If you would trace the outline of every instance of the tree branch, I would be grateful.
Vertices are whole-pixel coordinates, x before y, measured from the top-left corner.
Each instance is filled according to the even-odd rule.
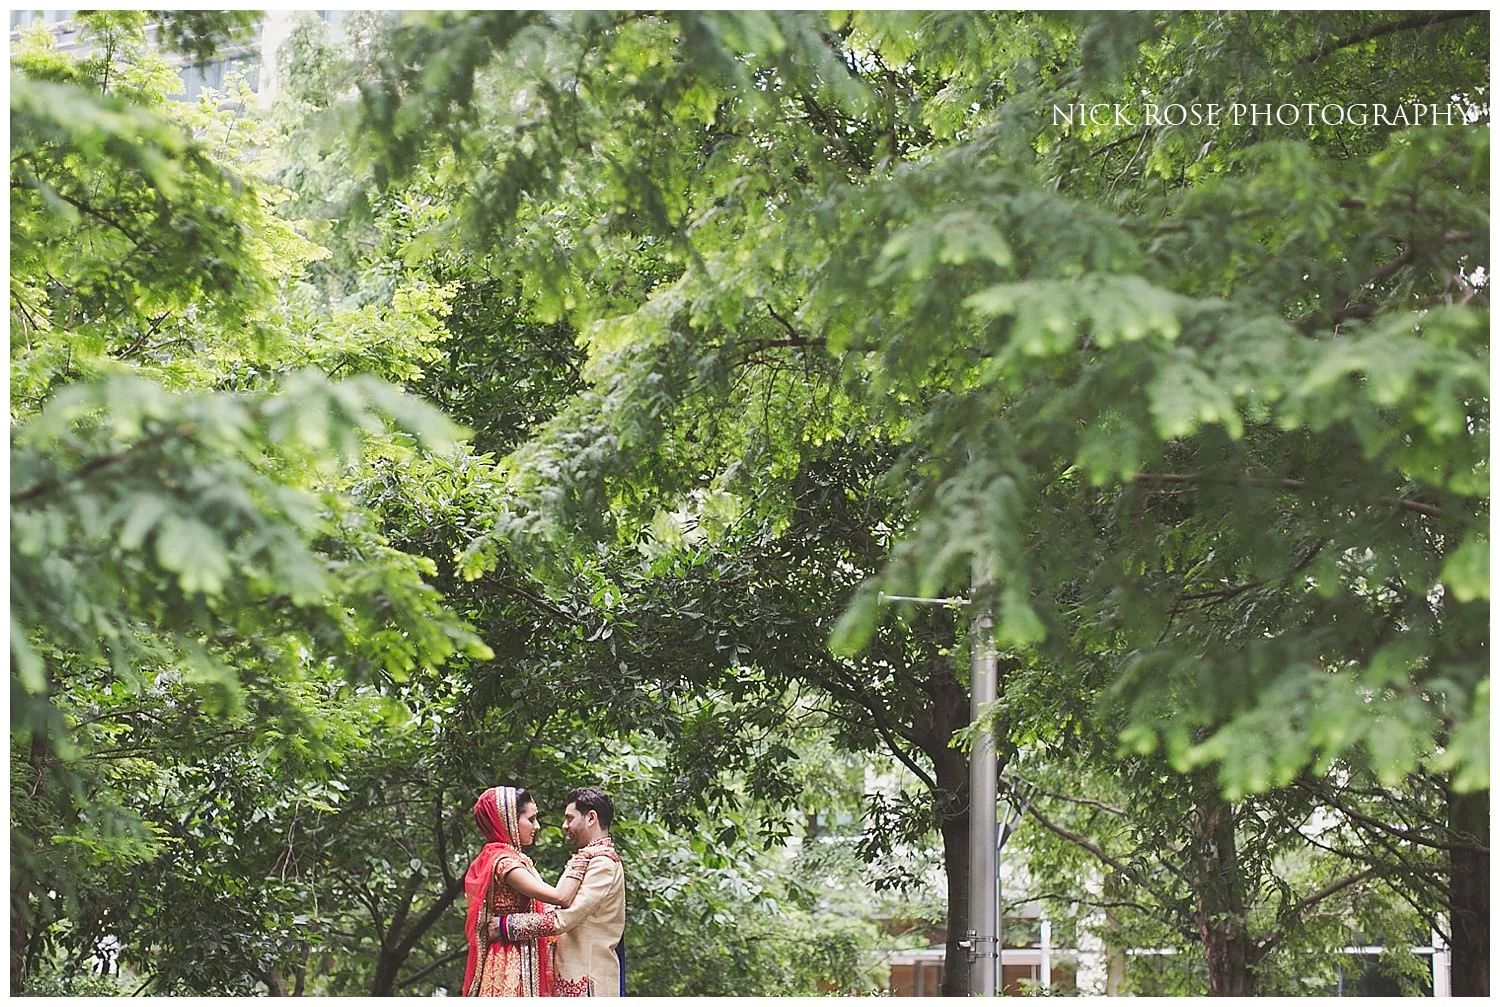
[[[767,348],[771,346],[801,346],[824,345],[824,341],[820,339],[809,339],[797,331],[786,318],[776,311],[776,309],[767,302],[765,306],[769,314],[783,327],[790,337],[788,341],[768,343],[759,348]]]
[[[11,301],[12,305],[20,311],[32,331],[37,332],[41,331],[41,327],[35,317],[22,298],[17,295],[16,291],[12,288],[12,294]],[[40,307],[36,310],[41,311]]]
[[[1103,145],[1090,152],[1090,159],[1096,158],[1116,147],[1121,146],[1139,139],[1145,135],[1146,129],[1141,129]]]
[[[1039,796],[1074,804],[1088,806],[1100,809],[1117,816],[1128,817],[1129,813],[1125,810],[1103,802],[1087,798],[1067,796],[1049,792],[1028,781],[1021,777],[1014,777],[1019,780],[1032,790],[1035,796]]]
[[[387,930],[379,909],[378,899],[368,885],[360,884],[352,887],[355,894],[364,904],[370,913],[371,920],[379,945],[385,948]]]
[[[1299,901],[1287,911],[1293,919],[1301,919],[1304,913],[1314,905],[1348,888],[1361,882],[1377,873],[1374,868],[1369,868],[1333,883]],[[1262,958],[1281,943],[1288,931],[1282,929],[1274,932],[1255,944],[1255,951],[1257,958]]]
[[[1361,290],[1386,279],[1414,261],[1416,257],[1414,248],[1408,247],[1396,257],[1373,270],[1360,286]],[[1327,321],[1334,327],[1347,320],[1372,318],[1376,310],[1373,305],[1348,298],[1343,305],[1331,313]],[[1306,335],[1311,335],[1318,329],[1319,315],[1314,311],[1294,321],[1293,326]]]
[[[1143,473],[1136,476],[1134,481],[1140,483],[1159,483],[1193,485],[1239,485],[1263,488],[1273,488],[1293,490],[1312,489],[1316,492],[1319,488],[1299,479],[1246,476],[1234,477],[1217,477],[1186,473]],[[1379,496],[1376,501],[1437,518],[1444,516],[1442,510],[1435,505],[1407,497]]]
[[[867,176],[871,173],[872,167],[867,158],[855,147],[841,130],[829,111],[819,104],[806,89],[798,87],[797,94],[808,114],[808,119],[819,119],[825,128],[825,137],[843,151],[855,165]]]
[[[1370,868],[1344,878],[1329,885],[1296,903],[1292,908],[1293,915],[1300,915],[1308,909],[1322,901],[1353,885],[1357,884],[1376,873],[1374,869]]]
[[[140,247],[144,241],[144,235],[138,235],[132,230],[91,205],[54,187],[53,192],[61,199],[86,214],[112,228],[131,240],[135,247]]]
[[[1316,786],[1306,781],[1297,781],[1297,787],[1315,796],[1318,800],[1326,803],[1353,822],[1381,831],[1399,839],[1436,850],[1451,852],[1477,852],[1489,854],[1488,847],[1475,844],[1445,843],[1408,829],[1394,827],[1349,808],[1328,792],[1326,788]]]
[[[886,743],[892,754],[910,769],[933,794],[940,790],[935,779],[921,767],[897,740],[896,731],[881,707],[857,689],[825,673],[818,676],[819,684],[832,693],[871,712],[873,725]]]
[[[419,981],[438,969],[450,962],[465,956],[467,952],[467,945],[463,945],[445,954],[413,974],[397,982],[395,988],[400,989]]]
[[[1303,57],[1303,62],[1314,63],[1337,51],[1366,41],[1407,30],[1424,28],[1448,21],[1476,15],[1483,15],[1484,11],[1445,11],[1418,14],[1396,21],[1389,22],[1333,40],[1319,49]]]
[[[184,424],[142,439],[114,454],[101,456],[84,463],[67,474],[48,479],[11,495],[10,500],[12,506],[28,502],[53,491],[70,482],[85,479],[102,471],[130,460],[141,450],[158,446],[175,437],[188,437],[197,431],[192,424]]]
[[[579,622],[578,618],[564,611],[546,599],[490,571],[482,579],[486,582],[492,583],[509,592],[517,595],[538,607],[570,623],[575,624]]]
[[[876,724],[875,728],[885,742],[892,755],[898,759],[919,778],[920,782],[932,792],[937,793],[939,789],[935,781],[910,755],[900,744],[899,740]],[[869,721],[857,719],[855,715],[842,713],[831,709],[820,709],[821,714],[858,728],[866,728],[872,726]],[[852,697],[840,694],[838,689],[825,683],[819,683],[828,691],[864,709],[869,708]]]
[[[1034,805],[1030,810],[1033,819],[1049,831],[1092,854],[1095,858],[1118,871],[1122,876],[1130,879],[1142,888],[1164,901],[1168,901],[1161,892],[1146,883],[1137,871],[1109,854],[1102,848],[1084,836],[1072,832],[1049,819]]]
[[[1024,896],[1015,901],[1022,904],[1026,902],[1048,900],[1064,903],[1071,903],[1104,909],[1124,908],[1133,909],[1177,935],[1190,946],[1201,942],[1201,936],[1195,928],[1185,928],[1180,926],[1171,910],[1125,899],[1115,900],[1093,899],[1080,896],[1073,892],[1041,892]]]
[[[144,331],[116,356],[120,359],[124,359],[132,355],[139,350],[146,347],[148,341],[159,329],[161,325],[169,315],[169,312],[164,312],[151,321],[149,328]]]
[[[1392,868],[1389,862],[1380,860],[1368,852],[1360,853],[1322,842],[1312,835],[1304,833],[1304,839],[1313,846],[1343,860],[1366,865],[1377,864],[1376,868],[1401,877],[1400,867],[1408,867],[1404,880],[1411,883],[1419,898],[1414,898],[1412,892],[1408,892],[1402,884],[1391,883],[1390,888],[1426,922],[1441,935],[1445,941],[1449,940],[1448,930],[1440,922],[1437,914],[1427,907],[1444,904],[1448,896],[1447,891],[1436,884],[1428,882],[1424,887],[1427,871],[1419,873],[1402,862],[1398,854],[1395,858],[1399,866]]]
[[[1232,587],[1180,594],[1172,610],[1173,615],[1180,613],[1182,602],[1215,599],[1216,604],[1228,601],[1246,592],[1274,582],[1268,579],[1260,579]],[[1284,574],[1276,578],[1276,582],[1284,581],[1305,569],[1327,544],[1325,539],[1312,547],[1306,555]]]
[[[434,902],[417,920],[410,930],[397,944],[395,950],[404,959],[411,951],[419,939],[446,913],[448,909],[463,891],[463,879],[457,878],[447,883],[440,895]]]
[[[446,885],[452,885],[455,880],[448,866],[448,856],[446,846],[445,826],[446,822],[443,803],[443,791],[441,785],[434,796],[434,830],[436,838],[437,857]]]

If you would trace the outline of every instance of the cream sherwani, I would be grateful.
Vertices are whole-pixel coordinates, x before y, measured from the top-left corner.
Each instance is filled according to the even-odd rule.
[[[619,996],[621,983],[620,964],[616,951],[623,938],[625,915],[625,883],[623,867],[608,835],[580,851],[591,855],[579,890],[570,907],[539,913],[511,914],[505,918],[505,938],[514,941],[527,941],[558,934],[555,957],[554,995],[562,996]]]

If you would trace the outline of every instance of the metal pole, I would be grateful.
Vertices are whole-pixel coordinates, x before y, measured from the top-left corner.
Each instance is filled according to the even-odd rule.
[[[961,597],[932,598],[926,597],[891,595],[879,591],[878,598],[879,603],[898,602],[904,602],[949,607],[963,607],[969,604],[969,599]]]
[[[1050,990],[1052,985],[1051,976],[1051,954],[1052,950],[1051,927],[1050,919],[1043,918],[1041,924],[1040,943],[1041,947],[1040,954],[1039,979],[1041,988]]]
[[[1010,795],[1002,808],[997,795],[996,802],[999,819],[997,830],[995,875],[996,880],[995,897],[997,927],[996,932],[996,991],[1003,994],[1005,990],[1003,966],[1003,950],[1004,901],[1002,895],[1003,876],[1001,869],[1003,862],[1003,850],[1008,839],[1020,822],[1029,806],[1030,798],[1022,791],[1010,790]]]
[[[970,792],[970,871],[969,900],[972,948],[970,993],[974,996],[994,996],[996,991],[996,967],[998,943],[997,883],[997,770],[993,732],[985,731],[976,735],[971,753]],[[971,658],[971,723],[995,702],[997,692],[997,655],[994,648],[992,614],[986,602],[974,619]],[[976,560],[974,575],[976,602],[986,576]]]
[[[1002,870],[1004,863],[1003,850],[1005,837],[1008,833],[1006,828],[1007,814],[1002,812],[1000,816],[1002,823],[998,828],[999,836],[996,845],[995,882],[994,898],[996,919],[995,966],[995,990],[997,995],[1005,995],[1004,958],[1004,922],[1003,875]]]
[[[1451,952],[1437,929],[1431,929],[1433,997],[1451,997]]]

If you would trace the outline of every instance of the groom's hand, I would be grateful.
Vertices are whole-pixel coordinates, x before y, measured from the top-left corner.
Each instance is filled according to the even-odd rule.
[[[497,917],[491,919],[488,925],[488,938],[490,943],[496,943],[501,941],[503,931],[502,924],[503,916]]]

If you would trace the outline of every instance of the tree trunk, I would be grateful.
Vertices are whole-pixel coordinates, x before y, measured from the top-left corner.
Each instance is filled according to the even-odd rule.
[[[1488,997],[1489,919],[1490,915],[1488,855],[1489,837],[1489,799],[1487,790],[1468,794],[1448,794],[1449,825],[1458,843],[1471,843],[1477,849],[1454,849],[1450,855],[1449,891],[1451,942],[1451,992],[1453,996]]]
[[[947,900],[947,935],[941,996],[968,996],[970,991],[970,968],[968,950],[959,946],[959,942],[966,940],[970,922],[969,888],[970,876],[970,860],[967,801],[960,810],[950,816],[945,815],[940,826],[948,891]]]
[[[1104,995],[1108,997],[1122,996],[1126,975],[1126,948],[1120,935],[1119,917],[1116,909],[1111,906],[1104,909],[1105,926],[1104,930],[1106,971]],[[1111,869],[1104,876],[1102,886],[1103,901],[1110,903],[1124,900],[1126,894],[1124,881]]]
[[[409,889],[406,906],[398,913],[383,942],[377,961],[376,971],[371,987],[371,996],[394,996],[398,987],[397,980],[400,972],[420,938],[447,913],[448,909],[463,892],[463,877],[449,879],[449,881],[431,906],[413,923],[407,928],[406,921],[413,889]]]
[[[943,978],[940,991],[942,996],[968,996],[971,989],[969,951],[958,944],[966,939],[971,923],[969,892],[971,861],[969,843],[969,760],[960,750],[946,747],[926,752],[932,760],[939,792],[933,795],[939,813],[939,831],[943,846],[944,868],[947,885],[947,930]]]
[[[311,946],[305,943],[302,946],[302,958],[295,970],[295,983],[292,996],[300,997],[304,995],[307,973],[309,966],[311,951]]]
[[[1197,922],[1208,970],[1210,996],[1256,996],[1256,981],[1252,966],[1257,955],[1247,927],[1247,912],[1237,856],[1233,809],[1214,792],[1212,782],[1205,782],[1194,817],[1192,870]]]
[[[38,954],[42,929],[36,895],[36,874],[29,860],[38,856],[43,838],[28,830],[21,828],[19,836],[12,834],[10,909],[11,918],[10,991],[13,996],[22,995],[25,981],[34,965]],[[47,739],[45,732],[32,732],[27,766],[31,788],[30,796],[34,799],[41,790],[42,774],[46,771]],[[17,851],[23,853],[18,864]]]
[[[11,894],[10,955],[10,992],[13,997],[22,995],[26,973],[27,951],[30,935],[28,922],[30,915],[24,897],[13,889]]]
[[[968,754],[950,745],[955,733],[970,724],[969,687],[957,679],[946,657],[932,663],[923,686],[930,702],[899,713],[912,721],[910,738],[932,763],[937,791],[933,794],[943,848],[944,868],[947,886],[947,932],[941,996],[969,996],[971,989],[971,970],[968,950],[960,946],[972,924],[969,897],[971,859],[969,846],[970,762]]]
[[[407,957],[407,952],[398,947],[382,946],[377,961],[377,968],[371,988],[371,996],[394,996],[398,974]]]

